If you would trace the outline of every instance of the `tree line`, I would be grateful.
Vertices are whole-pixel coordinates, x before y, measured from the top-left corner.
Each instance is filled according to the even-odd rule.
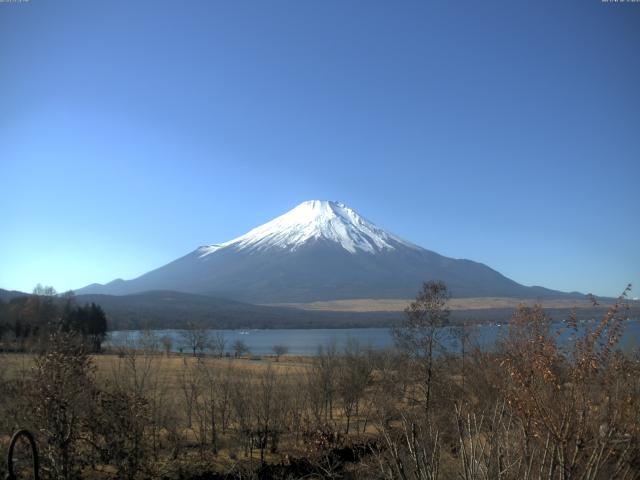
[[[59,296],[53,287],[43,287],[38,285],[31,295],[13,298],[5,303],[0,300],[0,346],[3,350],[20,351],[41,348],[43,344],[54,331],[71,332],[75,333],[84,341],[91,351],[99,353],[107,333],[107,321],[106,316],[101,306],[94,303],[78,305],[72,291]]]

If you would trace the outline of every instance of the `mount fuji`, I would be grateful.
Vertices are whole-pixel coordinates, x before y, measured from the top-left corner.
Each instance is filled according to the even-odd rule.
[[[443,280],[455,297],[506,297],[539,298],[560,297],[570,295],[540,287],[523,286],[485,265],[470,260],[448,258],[409,242],[378,227],[342,203],[312,200],[300,204],[288,212],[230,241],[200,247],[173,262],[131,280],[115,280],[105,285],[93,284],[79,290],[77,294],[96,294],[125,295],[154,290],[167,290],[220,297],[251,303],[281,303],[366,298],[412,298],[425,280]]]

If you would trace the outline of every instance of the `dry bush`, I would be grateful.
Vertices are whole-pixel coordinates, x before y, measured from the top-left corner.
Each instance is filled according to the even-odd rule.
[[[114,467],[117,478],[127,480],[132,480],[141,472],[148,473],[147,464],[150,457],[150,438],[145,433],[150,421],[149,406],[145,398],[136,394],[116,389],[112,391],[103,390],[98,393],[92,405],[92,414],[88,421],[87,429],[90,434],[89,438],[92,445],[99,455],[100,464],[108,464]]]
[[[83,344],[74,334],[58,332],[50,336],[46,349],[36,356],[32,383],[28,398],[31,404],[32,424],[39,435],[40,452],[45,469],[51,478],[67,480],[80,477],[83,468],[90,463],[90,458],[83,443],[84,429],[89,416],[88,406],[91,405],[95,389],[93,366]]]
[[[435,480],[439,478],[441,457],[441,443],[437,428],[430,421],[420,414],[416,417],[403,414],[400,425],[395,428],[381,428],[382,449],[377,456],[381,477],[385,479],[420,480]]]
[[[626,316],[624,304],[628,288],[596,325],[582,332],[572,316],[561,331],[552,331],[550,321],[539,306],[531,308],[521,307],[514,313],[508,335],[503,344],[503,366],[505,370],[505,398],[519,421],[522,432],[521,444],[524,463],[531,465],[526,478],[562,479],[637,478],[638,436],[637,412],[640,403],[626,382],[636,367],[633,362],[622,361],[616,350]],[[558,337],[571,334],[567,349],[559,347]]]
[[[410,321],[410,339],[420,339],[424,355],[419,356],[409,349],[411,367],[421,374],[432,370],[431,376],[418,375],[416,382],[423,385],[429,404],[422,417],[412,408],[411,403],[379,401],[378,427],[384,440],[379,473],[386,478],[423,478],[504,479],[567,480],[571,479],[640,478],[640,356],[623,354],[618,345],[626,317],[625,300],[628,288],[594,326],[578,323],[573,315],[558,328],[539,305],[519,307],[514,313],[506,335],[501,340],[496,351],[473,348],[463,355],[433,358],[429,354],[432,343],[428,322]],[[427,316],[447,308],[444,303],[423,302],[427,309],[418,312]],[[384,368],[379,370],[382,380],[387,374]],[[401,421],[394,421],[395,411],[401,416]]]

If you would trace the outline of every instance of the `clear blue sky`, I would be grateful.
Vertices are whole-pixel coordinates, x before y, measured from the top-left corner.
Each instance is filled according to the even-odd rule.
[[[608,4],[598,0],[476,1],[283,1],[31,0],[24,3],[0,3],[0,287],[30,291],[38,281],[64,290],[121,277],[130,279],[205,244],[228,240],[308,199],[341,200],[377,224],[413,242],[446,255],[481,261],[522,283],[608,295],[617,295],[628,282],[635,282],[634,297],[640,290],[640,3]]]

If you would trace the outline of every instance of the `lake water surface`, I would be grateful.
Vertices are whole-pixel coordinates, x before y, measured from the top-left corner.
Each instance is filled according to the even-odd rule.
[[[285,345],[290,355],[316,355],[320,346],[325,347],[333,342],[341,349],[351,340],[357,340],[362,347],[370,346],[376,349],[382,349],[394,346],[393,339],[389,328],[354,328],[352,329],[266,329],[244,330],[210,330],[211,335],[221,331],[226,340],[228,352],[235,340],[241,340],[249,347],[251,355],[270,355],[274,345]],[[482,347],[489,349],[506,329],[506,325],[491,324],[475,326],[469,330],[471,338]],[[622,347],[640,344],[640,320],[635,319],[624,322],[625,328],[620,344]],[[144,335],[141,330],[111,332],[107,344],[114,346],[137,342]],[[173,345],[172,350],[188,352],[190,348],[184,344],[183,330],[158,330],[153,332],[158,337],[171,336]],[[457,348],[454,343],[451,329],[446,327],[443,331],[443,338],[450,338],[451,348]],[[582,325],[587,325],[593,327],[594,323]],[[556,328],[561,326],[557,323]]]

